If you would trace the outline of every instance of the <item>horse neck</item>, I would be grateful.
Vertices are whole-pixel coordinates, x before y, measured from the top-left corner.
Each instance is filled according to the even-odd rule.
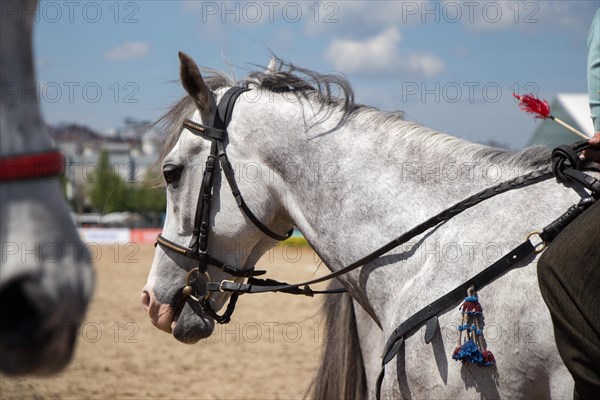
[[[286,112],[281,121],[274,123],[283,129],[263,147],[264,156],[281,177],[283,191],[278,195],[283,198],[287,213],[330,269],[337,270],[367,255],[419,223],[468,196],[522,172],[508,162],[476,161],[485,147],[440,134],[419,125],[394,118],[385,119],[383,113],[367,110],[332,132],[323,134],[339,120],[340,115],[334,112],[321,128],[304,129],[289,121],[295,118],[293,112]],[[370,312],[365,288],[361,287],[359,271],[341,278],[352,291],[355,298]],[[501,172],[482,180],[489,169]],[[453,176],[449,164],[460,171]]]
[[[51,147],[51,140],[39,109],[34,70],[32,48],[32,29],[34,16],[30,10],[35,10],[37,1],[27,1],[14,3],[18,9],[13,13],[7,12],[6,18],[0,25],[0,51],[2,55],[0,62],[0,74],[2,93],[2,99],[0,103],[0,154],[4,155],[37,152],[45,150]]]
[[[476,161],[475,154],[487,147],[456,139],[410,122],[392,118],[386,123],[377,124],[377,119],[358,116],[334,131],[322,134],[333,127],[340,117],[334,112],[321,128],[281,130],[277,132],[278,138],[261,147],[268,152],[264,157],[282,178],[284,204],[289,216],[314,246],[324,256],[327,263],[334,268],[343,266],[362,257],[413,226],[467,196],[523,172],[506,162]],[[290,122],[290,113],[286,112],[289,127],[295,125]],[[375,114],[381,112],[368,110],[364,114]]]

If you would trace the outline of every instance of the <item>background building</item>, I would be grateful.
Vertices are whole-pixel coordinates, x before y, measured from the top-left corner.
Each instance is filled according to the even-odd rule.
[[[49,128],[56,145],[64,155],[66,160],[66,167],[63,180],[65,195],[78,215],[76,219],[81,225],[102,225],[145,226],[144,217],[151,226],[162,222],[162,213],[156,197],[165,195],[151,188],[152,170],[157,160],[162,140],[151,130],[147,129],[149,122],[127,118],[123,126],[113,130],[110,134],[100,134],[85,126],[74,124],[61,124]],[[102,174],[112,175],[107,184],[104,180],[106,199],[94,199],[94,186],[100,184]],[[99,220],[94,223],[86,220],[86,216],[95,216]],[[101,163],[102,154],[108,161],[108,165]],[[133,215],[128,211],[136,211],[145,215]],[[116,201],[118,205],[108,203]],[[112,223],[107,222],[111,218]]]
[[[574,94],[558,94],[551,103],[551,108],[552,114],[590,137],[594,135],[594,131],[589,104],[588,95],[584,93],[576,93]],[[547,119],[540,121],[538,126],[531,137],[527,145],[545,145],[549,147],[555,147],[559,145],[571,143],[582,140],[572,133],[552,120]]]

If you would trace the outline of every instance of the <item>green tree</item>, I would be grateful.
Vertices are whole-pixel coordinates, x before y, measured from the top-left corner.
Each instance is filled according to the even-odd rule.
[[[146,213],[164,212],[166,208],[166,196],[164,186],[158,187],[154,184],[157,180],[156,172],[151,169],[149,169],[139,187],[131,187],[129,194],[129,202],[131,210]]]
[[[96,180],[92,185],[90,191],[90,199],[92,206],[104,214],[120,211],[124,211],[128,210],[128,187],[122,178],[111,168],[108,152],[104,148],[100,154],[98,165],[98,175]]]

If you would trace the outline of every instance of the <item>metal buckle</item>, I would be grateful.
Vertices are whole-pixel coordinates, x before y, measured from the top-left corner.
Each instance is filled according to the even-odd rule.
[[[200,271],[198,267],[192,269],[187,273],[185,281],[187,285],[183,288],[182,292],[185,297],[189,297],[196,302],[202,301],[191,293],[193,293],[193,289],[190,283],[192,275]],[[211,281],[211,277],[207,271],[203,272],[207,285]],[[204,302],[209,300],[211,293],[207,288],[207,292],[203,298]]]
[[[527,237],[527,241],[528,239],[529,241],[532,236],[537,235],[539,236],[542,242],[534,246],[534,253],[537,254],[542,252],[547,248],[548,242],[544,241],[541,237],[541,232],[535,231],[531,232]]]
[[[222,280],[219,285],[219,292],[223,293],[226,291],[223,288],[223,283],[227,282],[231,283],[235,283],[234,281],[230,280]]]

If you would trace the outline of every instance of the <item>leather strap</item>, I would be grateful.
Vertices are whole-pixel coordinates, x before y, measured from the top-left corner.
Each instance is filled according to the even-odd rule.
[[[219,282],[205,282],[207,291],[233,292],[232,298],[225,314],[220,316],[210,308],[210,304],[204,300],[203,307],[218,321],[228,321],[237,300],[237,295],[243,293],[281,292],[311,296],[316,293],[341,293],[344,289],[313,291],[308,285],[330,280],[347,273],[373,261],[386,253],[428,230],[450,219],[471,207],[498,194],[537,183],[548,179],[554,175],[560,180],[577,182],[592,192],[594,199],[600,198],[600,182],[576,169],[580,167],[578,152],[590,145],[586,141],[570,146],[561,146],[552,153],[553,166],[526,174],[484,190],[437,214],[364,257],[341,269],[322,277],[296,284],[252,278],[259,273],[250,273],[248,283],[240,283],[226,280]],[[209,127],[187,120],[183,125],[196,134],[211,140],[211,151],[207,161],[196,211],[193,235],[189,249],[176,244],[159,235],[156,242],[164,248],[198,260],[200,271],[206,271],[208,265],[221,265],[221,269],[235,276],[242,276],[243,272],[234,268],[224,268],[224,264],[207,255],[210,211],[215,163],[217,158],[240,209],[262,232],[277,240],[284,240],[290,237],[293,230],[284,235],[279,235],[263,225],[246,204],[236,182],[234,172],[225,150],[226,128],[232,116],[236,99],[248,88],[233,87],[226,92],[216,108],[209,116]],[[465,283],[420,311],[398,328],[389,340],[384,355],[384,365],[395,355],[406,337],[423,323],[429,321],[427,340],[432,340],[435,333],[435,325],[432,318],[447,308],[449,304],[460,300],[469,286],[474,285],[480,289],[535,249],[528,240],[513,251]],[[583,212],[584,206],[580,204],[568,210],[562,218],[549,225],[540,236],[548,242],[571,221]],[[378,381],[378,393],[383,378],[383,374]]]
[[[233,195],[236,201],[238,206],[256,227],[260,229],[263,233],[276,240],[283,241],[289,238],[293,233],[293,229],[290,229],[284,236],[274,232],[265,226],[261,222],[248,207],[242,195],[236,182],[234,172],[232,167],[223,148],[219,153],[220,164],[231,189]]]
[[[557,235],[569,224],[574,220],[593,204],[597,199],[593,197],[588,197],[581,200],[579,204],[571,206],[567,211],[554,221],[545,227],[540,235],[541,239],[548,243],[554,240]]]
[[[191,132],[208,140],[220,140],[220,141],[224,140],[225,131],[201,125],[189,119],[183,121],[183,126]]]
[[[221,166],[238,205],[244,214],[264,233],[277,240],[284,240],[290,237],[293,232],[293,228],[285,235],[280,235],[267,228],[252,212],[245,202],[236,183],[233,169],[227,157],[225,146],[225,141],[227,137],[227,127],[232,117],[236,100],[244,92],[251,89],[238,87],[232,87],[224,94],[217,107],[213,109],[209,116],[209,126],[205,126],[188,119],[183,122],[183,126],[193,133],[211,141],[210,153],[206,161],[194,218],[194,226],[191,239],[187,248],[170,241],[159,234],[156,243],[165,251],[171,251],[198,261],[198,271],[206,272],[210,264],[233,276],[251,278],[262,274],[266,271],[243,270],[232,267],[215,259],[208,254],[208,245],[210,230],[210,216],[217,158]],[[204,310],[219,323],[225,323],[229,322],[239,295],[235,292],[230,298],[226,311],[223,315],[217,314],[212,308],[209,301],[203,299],[200,303]]]
[[[231,296],[225,311],[221,316],[211,307],[209,302],[203,299],[200,302],[203,308],[217,323],[221,324],[225,324],[230,322],[233,313],[239,296],[239,294],[235,293],[231,295]]]
[[[224,272],[236,277],[241,277],[248,278],[252,276],[259,276],[265,274],[266,270],[256,270],[253,268],[245,270],[241,270],[220,261],[212,257],[207,255],[206,258],[208,265],[216,267],[220,269]],[[186,247],[179,245],[165,238],[160,233],[157,237],[155,246],[159,244],[164,251],[172,251],[191,259],[198,260],[200,258],[199,254]]]
[[[281,292],[296,295],[302,295],[312,297],[316,294],[334,294],[347,292],[345,288],[341,288],[322,290],[312,290],[309,285],[304,285],[302,288],[292,287],[296,285],[290,285],[285,282],[282,282],[271,279],[258,279],[251,277],[247,283],[237,282],[225,280],[220,282],[209,282],[206,286],[206,290],[213,291],[239,293],[261,293],[253,291],[253,287],[268,287],[272,288],[269,292]],[[285,289],[279,289],[279,287],[284,287],[287,286],[292,286],[291,288]]]
[[[395,357],[407,339],[420,329],[422,325],[432,320],[449,309],[454,307],[462,301],[468,288],[473,286],[479,290],[509,271],[520,261],[530,254],[536,252],[536,247],[527,239],[526,241],[505,255],[493,264],[451,291],[423,308],[408,318],[397,327],[390,336],[385,346],[382,358],[382,367],[377,380],[376,397],[380,400],[380,392],[385,373],[385,365]],[[583,199],[554,221],[544,228],[541,238],[547,243],[554,239],[558,233],[579,216],[597,200],[593,197],[588,197]],[[426,336],[431,342],[434,334],[427,335],[426,331]],[[547,230],[552,230],[552,235],[544,234]]]
[[[253,285],[240,287],[244,293],[261,293],[273,291],[284,291],[298,288],[326,281],[340,276],[358,268],[375,260],[384,254],[405,243],[426,231],[446,221],[479,203],[496,195],[515,189],[527,186],[553,177],[549,167],[541,170],[532,172],[527,174],[499,184],[482,191],[462,201],[430,218],[424,222],[416,226],[385,245],[366,256],[339,270],[319,278],[292,285],[270,286],[261,286]]]
[[[395,357],[408,337],[412,335],[421,328],[422,325],[432,318],[436,318],[445,311],[457,305],[464,298],[468,288],[472,285],[479,289],[487,285],[516,265],[521,260],[526,256],[532,253],[536,248],[527,240],[490,266],[485,269],[481,272],[443,296],[426,306],[414,314],[397,327],[390,336],[385,346],[382,358],[382,367],[377,380],[377,386],[376,395],[378,400],[380,397],[381,386],[385,375],[385,365]]]
[[[0,182],[24,180],[59,176],[64,172],[65,164],[64,156],[58,150],[53,150],[37,153],[13,155],[4,156],[0,158]]]

